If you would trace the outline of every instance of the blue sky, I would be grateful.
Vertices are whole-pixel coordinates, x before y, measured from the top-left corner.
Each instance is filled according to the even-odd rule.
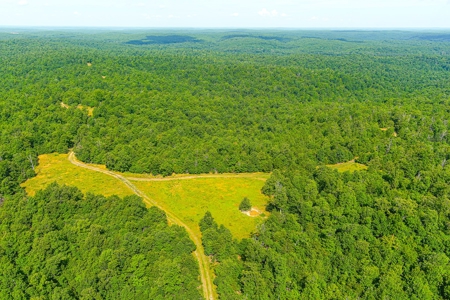
[[[162,0],[157,1],[133,0],[126,1],[118,0],[0,0],[0,26],[73,26],[96,27],[235,27],[244,28],[263,27],[314,28],[450,28],[450,0],[380,0],[376,1],[360,0],[268,0]]]

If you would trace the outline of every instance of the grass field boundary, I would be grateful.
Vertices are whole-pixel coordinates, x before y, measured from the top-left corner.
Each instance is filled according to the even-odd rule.
[[[216,174],[218,175],[212,174],[199,174],[201,175],[197,175],[178,177],[161,177],[163,178],[155,177],[148,178],[144,177],[133,177],[123,176],[129,180],[134,181],[165,181],[186,180],[198,179],[213,178],[251,178],[257,180],[266,181],[267,179],[268,178],[256,177],[251,174]]]

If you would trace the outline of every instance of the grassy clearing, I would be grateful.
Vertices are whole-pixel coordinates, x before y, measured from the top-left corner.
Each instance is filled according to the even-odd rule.
[[[94,108],[92,107],[80,105],[78,105],[77,108],[81,110],[82,110],[86,109],[87,111],[88,116],[90,117],[94,116],[93,115]]]
[[[394,131],[392,134],[395,138],[396,137],[398,136],[397,132]],[[390,128],[380,128],[381,131],[386,131]]]
[[[92,117],[93,115],[94,108],[93,107],[85,106],[84,106],[80,104],[78,106],[77,104],[77,109],[84,110],[85,108],[89,117]],[[71,107],[63,102],[61,102],[60,105],[63,108],[69,109],[67,108]]]
[[[350,160],[352,161],[341,163],[339,163],[331,165],[326,165],[326,166],[331,168],[336,169],[340,172],[344,172],[347,171],[352,172],[356,171],[367,170],[368,168],[366,165],[354,162],[356,161],[354,160]]]
[[[209,210],[217,222],[224,225],[230,229],[234,237],[239,238],[248,237],[255,229],[257,224],[263,220],[262,216],[255,217],[251,217],[240,212],[238,208],[240,203],[244,197],[248,197],[254,207],[263,212],[265,211],[265,206],[268,200],[260,191],[265,182],[259,179],[262,174],[255,174],[256,178],[234,177],[222,177],[214,178],[202,177],[195,179],[182,179],[166,181],[132,181],[135,186],[146,194],[151,198],[156,200],[166,209],[172,212],[197,233],[200,234],[198,226],[200,219],[204,216],[205,212]]]
[[[190,227],[196,234],[200,235],[198,223],[208,209],[218,223],[227,226],[236,238],[248,237],[255,229],[257,224],[263,220],[262,216],[249,216],[240,212],[238,208],[240,203],[244,197],[248,197],[255,208],[261,212],[265,212],[265,205],[268,199],[259,192],[270,174],[259,173],[249,174],[222,174],[186,175],[177,175],[163,178],[143,175],[126,173],[125,175],[140,190],[159,204],[166,210],[171,212]],[[55,181],[61,184],[76,186],[85,193],[90,192],[107,196],[116,194],[122,197],[133,193],[130,189],[116,179],[108,175],[76,166],[69,162],[67,154],[48,154],[39,156],[39,165],[36,170],[37,176],[29,180],[22,185],[29,195],[34,195],[36,191]],[[96,167],[106,170],[105,166],[95,165]]]
[[[36,169],[37,176],[29,180],[22,184],[28,194],[33,195],[39,190],[44,188],[51,183],[55,181],[60,184],[64,184],[78,187],[83,193],[91,192],[97,194],[102,194],[106,196],[117,195],[121,197],[134,194],[125,185],[110,176],[78,167],[69,162],[67,154],[47,154],[39,156],[39,164]]]
[[[64,108],[68,109],[69,107],[69,105],[68,105],[63,102],[61,102],[60,105],[63,109]]]

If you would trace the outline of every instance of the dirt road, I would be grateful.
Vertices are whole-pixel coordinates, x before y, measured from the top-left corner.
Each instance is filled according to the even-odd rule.
[[[214,288],[212,282],[212,275],[209,264],[209,259],[204,254],[204,250],[201,242],[201,238],[194,233],[187,225],[169,211],[166,210],[162,207],[154,200],[150,198],[145,194],[134,186],[128,179],[121,175],[111,171],[99,168],[95,166],[89,165],[77,160],[73,151],[70,151],[68,158],[71,163],[79,167],[85,168],[94,171],[104,173],[117,179],[123,183],[137,195],[142,198],[145,203],[159,208],[165,212],[169,221],[185,228],[189,235],[189,236],[196,246],[196,250],[194,254],[199,263],[200,273],[204,297],[208,300],[214,300]]]

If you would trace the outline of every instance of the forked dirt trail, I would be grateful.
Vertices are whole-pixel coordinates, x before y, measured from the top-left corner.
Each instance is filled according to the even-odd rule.
[[[71,163],[79,167],[85,168],[94,171],[104,173],[117,179],[123,183],[138,196],[142,198],[145,203],[158,207],[165,212],[169,221],[185,228],[189,235],[189,236],[196,246],[194,254],[199,264],[203,293],[205,299],[210,300],[215,299],[214,288],[212,282],[212,274],[210,270],[209,262],[208,258],[204,254],[204,250],[200,238],[183,222],[169,211],[165,210],[156,202],[134,186],[128,179],[121,175],[111,171],[99,168],[95,166],[89,165],[77,160],[73,151],[70,151],[68,158]]]

